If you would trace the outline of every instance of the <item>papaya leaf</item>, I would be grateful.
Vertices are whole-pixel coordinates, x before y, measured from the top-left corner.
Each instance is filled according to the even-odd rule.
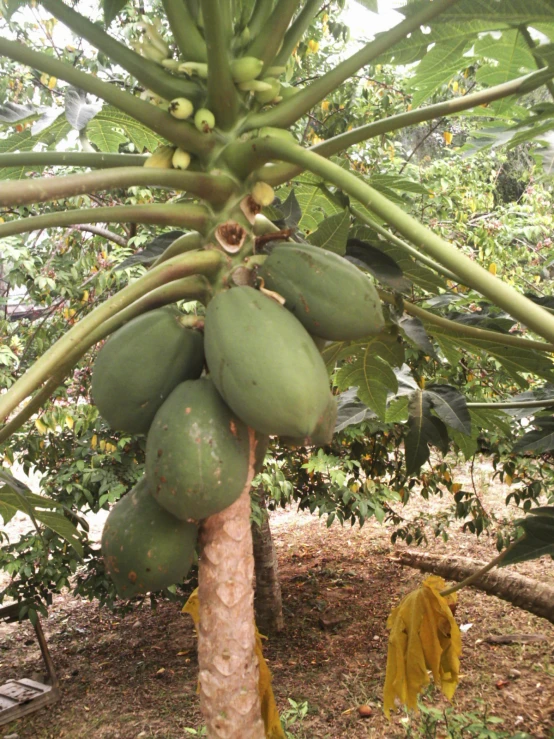
[[[398,322],[398,324],[408,339],[419,349],[425,354],[438,361],[439,358],[421,320],[418,317],[402,316]]]
[[[389,392],[396,393],[398,389],[398,382],[392,366],[401,366],[404,360],[404,351],[395,334],[383,332],[365,341],[345,345],[339,353],[335,355],[335,361],[339,362],[346,357],[350,357],[349,361],[342,366],[337,373],[335,380],[339,390],[344,390],[357,386],[359,399],[378,414],[380,418],[385,419],[387,399]]]
[[[98,113],[102,108],[102,103],[93,103],[88,100],[87,94],[83,91],[76,88],[71,87],[67,89],[65,96],[65,113],[67,120],[75,130],[80,131],[84,129],[87,125]]]
[[[349,238],[347,242],[345,255],[350,261],[363,267],[369,271],[377,280],[387,285],[400,292],[404,292],[410,289],[410,283],[403,275],[402,271],[394,259],[369,243],[356,238]]]
[[[418,107],[448,82],[464,65],[463,56],[469,44],[467,39],[458,37],[445,42],[438,42],[423,58],[417,68],[416,74],[411,81],[411,85],[414,90],[412,102],[414,107]]]
[[[442,421],[448,426],[458,431],[467,435],[471,435],[471,418],[467,407],[465,398],[460,392],[450,385],[437,385],[428,385],[423,392],[430,405]]]
[[[139,122],[112,106],[104,106],[90,122],[87,128],[87,135],[90,141],[97,146],[100,151],[118,153],[120,144],[131,142],[136,148],[139,153],[145,151],[152,152],[166,142],[151,130]]]
[[[418,389],[410,397],[408,407],[409,411],[408,426],[408,432],[404,438],[407,474],[409,475],[417,472],[424,463],[428,461],[430,452],[428,445],[432,444],[442,450],[448,449],[448,434],[446,428],[441,420],[431,415],[431,403],[429,397],[424,395],[424,392]]]
[[[140,264],[145,266],[150,265],[177,239],[185,233],[179,230],[173,230],[155,237],[145,248],[127,258],[115,268],[118,271]]]
[[[430,682],[429,671],[435,682],[449,700],[453,697],[459,678],[462,645],[460,631],[453,615],[451,607],[456,601],[456,593],[445,597],[440,594],[445,587],[445,580],[433,574],[424,580],[420,587],[406,595],[392,611],[387,621],[387,627],[390,631],[384,692],[384,712],[388,719],[397,701],[417,711],[417,696]]]
[[[287,227],[296,227],[302,217],[302,211],[296,197],[294,189],[291,189],[286,199],[282,205],[280,205],[278,211],[283,221],[283,225]]]
[[[533,508],[527,517],[516,521],[517,525],[524,530],[525,536],[516,542],[514,546],[509,550],[500,563],[501,567],[526,561],[549,555],[554,559],[554,507],[545,507]]]
[[[539,455],[554,449],[554,416],[542,418],[535,418],[533,423],[537,428],[529,431],[519,438],[514,445],[512,452],[516,454],[522,454],[529,452]]]
[[[1,105],[0,106],[0,123],[5,123],[10,124],[25,120],[38,113],[38,108],[34,105],[29,103],[21,104],[8,101]]]
[[[319,246],[340,255],[344,255],[346,250],[348,234],[350,225],[350,218],[348,210],[344,210],[343,212],[339,212],[327,218],[320,223],[316,231],[310,234],[307,238],[308,242],[316,246]]]
[[[356,425],[368,419],[376,418],[376,413],[356,398],[357,388],[352,388],[340,394],[337,404],[338,407],[337,418],[334,430],[336,434],[351,425]]]
[[[0,514],[4,521],[4,526],[19,511],[29,516],[38,531],[38,521],[51,528],[69,543],[81,558],[83,554],[83,546],[81,542],[79,533],[75,526],[59,511],[64,509],[63,505],[50,499],[35,494],[23,483],[4,470],[0,474],[0,482],[4,483],[0,489]]]

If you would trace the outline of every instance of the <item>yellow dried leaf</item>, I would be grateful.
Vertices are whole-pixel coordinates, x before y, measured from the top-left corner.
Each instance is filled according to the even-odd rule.
[[[319,44],[318,42],[314,40],[310,40],[308,43],[308,48],[310,52],[315,53],[319,50]]]
[[[96,434],[94,434],[91,439],[91,447],[92,449],[96,449],[98,442],[98,438]]]
[[[491,263],[489,266],[489,271],[492,275],[496,275],[497,273],[497,267],[495,263]]]
[[[66,416],[65,422],[67,427],[71,430],[74,428],[74,420],[72,417],[68,416]]]
[[[443,134],[443,138],[446,144],[446,145],[450,145],[452,141],[453,137],[453,133],[444,130]]]
[[[458,483],[454,483],[452,486],[452,493],[454,493],[454,494],[458,492],[462,489],[462,484]]]
[[[321,109],[323,112],[327,112],[329,110],[330,106],[330,102],[327,100],[323,100],[321,103]]]
[[[513,481],[513,480],[512,476],[506,473],[504,476],[504,481],[507,485],[511,485]]]
[[[35,426],[41,435],[47,433],[48,429],[41,419],[37,418],[35,421]]]
[[[57,83],[57,78],[52,76],[50,76],[48,80],[48,84],[47,85],[50,90],[54,89]]]
[[[259,669],[259,675],[258,690],[261,706],[261,711],[265,729],[266,739],[286,739],[281,724],[271,685],[271,673],[267,664],[263,656],[262,647],[262,638],[256,626],[256,635],[255,652],[258,659]],[[199,609],[198,589],[195,589],[181,611],[191,616],[197,631],[200,622]]]
[[[418,589],[409,593],[391,613],[386,625],[390,630],[384,696],[384,713],[388,717],[397,700],[411,709],[417,710],[417,696],[430,681],[428,671],[432,673],[435,682],[449,700],[453,697],[459,678],[459,657],[461,653],[461,635],[449,606],[457,601],[455,594],[445,597],[439,595],[445,586],[444,580],[436,575],[426,578]]]

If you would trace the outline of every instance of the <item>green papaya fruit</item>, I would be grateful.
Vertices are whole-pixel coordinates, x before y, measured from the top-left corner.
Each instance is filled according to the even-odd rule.
[[[238,498],[245,486],[249,470],[250,456],[250,430],[226,405],[209,378],[183,382],[172,392],[157,413],[148,434],[146,448],[146,475],[154,497],[161,506],[181,520],[201,520],[226,508]]]
[[[182,381],[199,377],[203,369],[204,360],[202,335],[181,325],[182,314],[174,308],[166,307],[146,313],[135,318],[112,335],[101,349],[94,364],[92,376],[92,397],[101,415],[114,429],[134,434],[146,434],[157,411],[171,391]]]
[[[337,402],[335,397],[330,395],[328,404],[317,425],[312,434],[304,438],[281,437],[282,444],[294,448],[304,446],[324,446],[331,443],[333,437],[337,416]]]
[[[181,582],[188,572],[193,560],[197,539],[197,526],[177,519],[160,506],[150,494],[145,478],[142,478],[133,489],[112,508],[105,523],[102,538],[102,552],[106,569],[114,583],[120,597],[129,598],[139,594],[162,589]]]
[[[313,433],[328,404],[330,395],[328,375],[322,357],[308,333],[292,314],[275,301],[252,287],[240,286],[217,294],[208,305],[205,321],[205,349],[208,366],[214,383],[225,401],[244,423],[263,434],[305,437]]]
[[[310,333],[321,338],[334,341],[356,340],[379,333],[384,328],[384,319],[377,291],[368,276],[343,257],[322,248],[306,244],[283,243],[274,249],[260,268],[259,275],[263,278],[265,287],[285,297],[285,305]]]

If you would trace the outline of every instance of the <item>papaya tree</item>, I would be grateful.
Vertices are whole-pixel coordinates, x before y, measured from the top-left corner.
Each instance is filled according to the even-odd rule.
[[[147,270],[81,317],[0,396],[0,441],[6,442],[51,396],[89,349],[106,339],[93,368],[93,397],[101,414],[114,430],[146,436],[146,475],[112,510],[103,535],[104,562],[120,593],[127,597],[175,583],[186,575],[199,541],[199,687],[209,737],[264,737],[259,696],[253,607],[250,487],[271,436],[291,446],[322,446],[331,440],[337,421],[337,397],[331,391],[326,366],[339,368],[334,381],[339,391],[358,386],[358,397],[339,401],[340,423],[370,411],[386,418],[391,393],[409,418],[405,442],[407,471],[417,470],[429,457],[429,443],[447,449],[450,436],[469,436],[487,402],[469,403],[446,383],[424,388],[407,379],[408,393],[398,394],[404,354],[399,331],[425,342],[426,325],[453,366],[465,347],[489,354],[513,371],[551,378],[554,346],[554,316],[546,309],[478,264],[442,234],[410,216],[391,193],[391,181],[368,174],[364,161],[373,141],[399,129],[485,106],[489,123],[503,124],[514,142],[530,141],[554,125],[554,112],[545,97],[552,89],[551,44],[537,42],[531,28],[553,39],[552,0],[474,3],[470,0],[417,0],[406,5],[402,22],[336,63],[322,64],[322,73],[290,87],[299,50],[309,48],[304,35],[321,8],[317,1],[164,0],[147,12],[134,3],[104,2],[104,27],[60,0],[42,0],[40,8],[99,53],[91,64],[71,47],[59,51],[47,26],[51,49],[39,50],[12,26],[0,41],[1,56],[34,72],[27,84],[50,88],[62,81],[81,148],[69,144],[67,124],[56,121],[37,133],[27,126],[44,113],[32,98],[20,104],[16,85],[1,112],[10,135],[2,139],[0,201],[4,213],[0,236],[11,249],[29,234],[73,227],[118,224],[185,231],[166,246],[140,255]],[[410,109],[333,132],[327,138],[300,136],[300,123],[341,87],[378,63],[418,63]],[[421,270],[449,281],[503,312],[536,338],[450,320],[407,300],[397,272],[423,279]],[[59,532],[80,552],[76,529],[49,504],[26,494],[3,472],[3,498]],[[431,105],[421,105],[466,66],[470,50],[477,58],[476,89]],[[160,191],[154,201],[80,207],[73,199],[132,188]],[[386,278],[372,242],[382,239],[395,250]],[[298,219],[298,198],[308,192],[303,213],[313,218],[309,229]],[[507,405],[544,408],[553,400],[543,397]],[[183,301],[196,301],[203,308],[190,315],[179,310]],[[540,536],[552,535],[551,519],[545,513]],[[376,272],[382,284],[378,292],[367,272]],[[340,157],[356,146],[356,162]],[[48,176],[58,166],[74,173]]]

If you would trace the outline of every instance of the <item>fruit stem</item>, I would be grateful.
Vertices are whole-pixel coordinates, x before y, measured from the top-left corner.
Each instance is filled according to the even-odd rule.
[[[412,32],[446,10],[459,0],[433,0],[420,10],[374,40],[330,71],[306,87],[293,97],[266,111],[250,116],[246,119],[242,130],[246,131],[267,126],[288,128],[328,95],[359,70],[384,53]]]
[[[419,108],[382,119],[333,137],[309,149],[325,157],[329,157],[355,145],[392,131],[444,116],[448,116],[513,95],[526,94],[542,85],[554,75],[554,69],[550,68],[529,74],[499,85],[433,105]],[[258,178],[274,186],[284,183],[300,173],[301,169],[292,165],[278,164],[263,169],[256,174]]]
[[[158,287],[187,276],[198,274],[209,276],[215,275],[225,263],[225,257],[216,250],[202,250],[180,255],[149,271],[143,276],[107,300],[76,324],[60,339],[53,345],[30,367],[28,371],[13,384],[7,392],[0,397],[0,420],[5,420],[11,411],[50,376],[58,373],[60,367],[64,367],[68,357],[84,341],[105,322],[109,320],[132,303]]]
[[[187,205],[162,203],[158,204],[123,206],[111,206],[60,211],[37,216],[13,220],[0,224],[0,238],[46,228],[66,227],[79,224],[98,223],[133,223],[163,225],[173,225],[194,228],[203,233],[209,224],[210,212],[206,207],[200,205],[186,204]]]
[[[214,205],[223,205],[234,192],[234,182],[224,175],[217,176],[196,172],[171,169],[135,167],[121,167],[107,170],[101,169],[96,171],[72,175],[0,182],[0,206],[10,206],[41,202],[117,188],[136,186],[156,187],[187,192],[203,199]]]
[[[71,8],[60,0],[41,0],[42,6],[78,36],[83,38],[136,78],[143,85],[164,99],[171,100],[177,97],[184,96],[197,99],[201,93],[200,88],[193,82],[175,77],[168,73],[157,63],[145,58],[112,37],[99,26]]]
[[[204,134],[197,131],[193,125],[185,121],[178,121],[169,114],[152,104],[144,101],[90,74],[77,70],[71,65],[40,52],[33,51],[21,43],[0,38],[0,55],[6,56],[14,60],[63,80],[74,86],[100,98],[132,117],[159,135],[187,151],[201,155],[207,154],[215,144],[211,134]]]
[[[235,126],[241,101],[231,75],[228,40],[232,29],[227,26],[227,14],[222,13],[220,0],[200,0],[205,23],[205,31],[208,61],[208,98],[206,107],[213,112],[218,128],[227,131]],[[223,0],[223,4],[227,3],[231,0]]]
[[[184,61],[207,62],[207,53],[206,44],[189,10],[187,3],[183,0],[161,0],[175,41],[182,56]]]
[[[354,174],[312,152],[303,149],[299,146],[277,138],[268,137],[245,143],[255,146],[260,156],[270,156],[299,165],[339,188],[386,222],[390,224],[409,241],[458,276],[464,284],[468,284],[527,327],[550,342],[554,342],[554,317],[549,312],[494,276],[439,236],[432,232]],[[242,144],[236,146],[232,154],[236,158],[238,148]]]

